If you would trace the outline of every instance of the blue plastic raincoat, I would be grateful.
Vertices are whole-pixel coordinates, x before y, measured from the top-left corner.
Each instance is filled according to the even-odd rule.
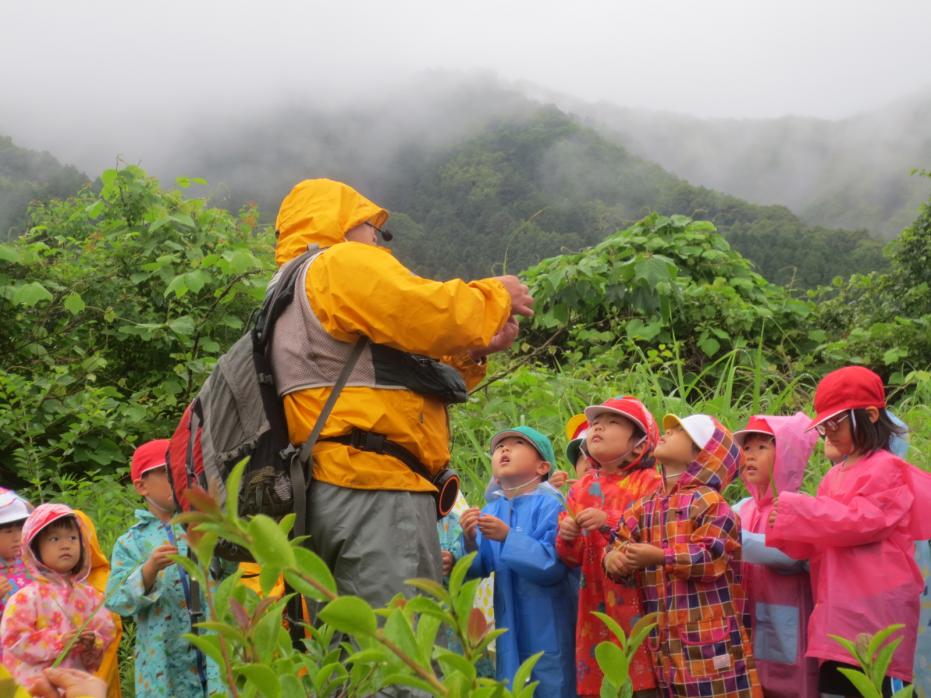
[[[497,679],[510,680],[524,660],[542,650],[544,654],[533,669],[532,680],[540,682],[535,694],[539,698],[570,698],[575,695],[575,669],[574,644],[578,586],[576,576],[559,560],[555,548],[558,514],[566,508],[562,496],[548,484],[542,484],[535,491],[509,500],[499,491],[490,493],[490,500],[481,512],[501,518],[511,529],[503,542],[488,540],[478,531],[476,541],[478,553],[470,569],[470,577],[485,577],[495,572],[494,607],[497,628],[508,628],[507,633],[497,639]]]

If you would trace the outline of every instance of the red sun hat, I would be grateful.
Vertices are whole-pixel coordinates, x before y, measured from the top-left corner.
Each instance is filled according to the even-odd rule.
[[[761,434],[775,437],[775,434],[765,418],[755,415],[750,417],[746,425],[743,429],[734,432],[733,437],[736,443],[742,447],[746,436],[753,434]]]
[[[807,428],[810,429],[827,420],[848,410],[872,407],[883,409],[886,405],[883,381],[874,371],[862,366],[849,366],[834,371],[826,375],[818,384],[815,395],[814,404],[816,415]]]
[[[147,442],[136,449],[132,457],[130,474],[132,482],[139,481],[146,472],[163,467],[167,466],[167,453],[170,443],[169,439],[160,439]]]
[[[648,423],[653,421],[643,404],[633,396],[623,396],[625,397],[611,398],[598,405],[592,405],[585,408],[584,414],[589,424],[600,414],[611,413],[622,416],[635,424],[643,434],[648,434],[652,431],[648,428]]]

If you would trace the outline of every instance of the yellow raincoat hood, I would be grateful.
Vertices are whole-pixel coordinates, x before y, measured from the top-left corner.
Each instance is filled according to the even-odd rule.
[[[276,247],[276,263],[280,266],[304,253],[310,244],[315,244],[322,248],[331,246],[344,241],[346,233],[362,223],[369,222],[380,228],[390,216],[386,210],[363,196],[347,184],[327,179],[307,179],[297,184],[283,200],[276,221],[278,240]]]

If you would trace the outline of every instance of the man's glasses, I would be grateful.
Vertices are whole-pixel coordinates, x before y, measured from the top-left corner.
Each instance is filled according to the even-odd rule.
[[[850,412],[845,412],[843,415],[826,420],[815,427],[818,434],[823,438],[828,432],[835,433],[839,428],[841,423],[850,416]]]

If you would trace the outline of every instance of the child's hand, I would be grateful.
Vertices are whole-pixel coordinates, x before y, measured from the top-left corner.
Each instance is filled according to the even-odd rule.
[[[502,542],[506,539],[509,531],[509,526],[499,518],[486,514],[480,516],[478,523],[478,528],[487,539]]]
[[[0,597],[6,596],[13,588],[11,583],[5,577],[0,577]]]
[[[66,698],[106,698],[107,692],[107,685],[105,681],[86,672],[71,668],[59,667],[44,669],[44,676],[36,677],[29,687],[31,694],[45,698],[58,698],[62,695]]]
[[[587,530],[596,530],[602,527],[607,522],[607,512],[596,508],[587,508],[576,515],[576,521],[581,528]]]
[[[443,576],[448,576],[452,569],[455,562],[455,559],[451,552],[446,550],[441,550]]]
[[[557,470],[550,474],[548,481],[555,489],[561,489],[565,485],[569,478],[568,472]]]
[[[155,582],[156,577],[159,571],[169,566],[174,563],[169,556],[178,554],[177,546],[166,543],[152,550],[149,557],[141,567],[144,587],[146,594],[150,591]]]
[[[662,548],[646,543],[629,543],[624,550],[625,561],[627,566],[636,569],[654,566],[662,564],[665,559],[665,554]]]
[[[577,539],[580,534],[580,528],[575,519],[570,516],[565,516],[559,524],[559,529],[558,534],[560,538],[568,542],[572,542]]]
[[[469,508],[460,516],[460,527],[462,528],[464,541],[467,549],[471,551],[475,550],[476,542],[476,533],[480,514],[480,510],[476,508]]]
[[[608,552],[604,559],[604,568],[608,576],[612,578],[621,578],[629,575],[632,570],[628,569],[624,553],[619,549]]]

